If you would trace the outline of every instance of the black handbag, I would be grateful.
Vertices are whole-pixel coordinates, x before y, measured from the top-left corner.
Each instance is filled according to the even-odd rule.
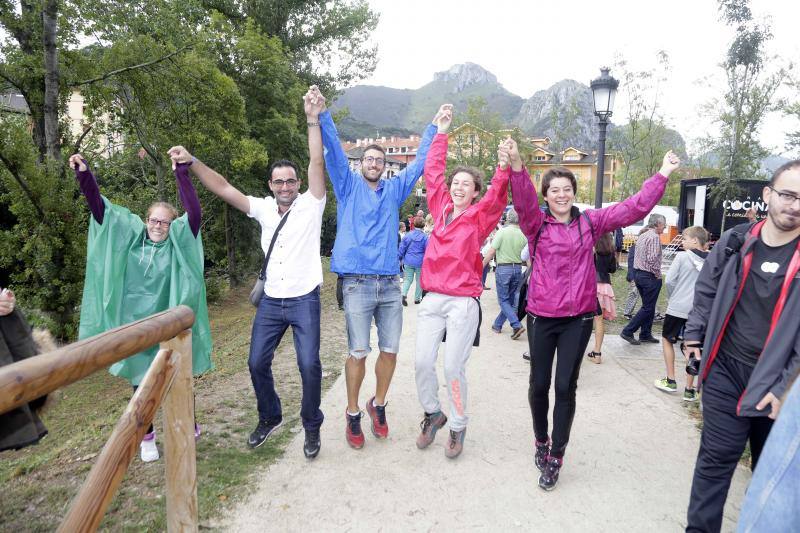
[[[266,270],[268,262],[279,232],[286,222],[290,211],[287,211],[283,216],[276,229],[275,230],[258,277],[254,286],[249,295],[249,300],[253,306],[258,307],[264,292],[266,277]]]

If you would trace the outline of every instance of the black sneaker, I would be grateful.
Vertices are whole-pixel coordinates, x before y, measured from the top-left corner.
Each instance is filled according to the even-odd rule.
[[[305,440],[303,450],[306,458],[311,459],[315,458],[318,454],[321,447],[320,432],[319,428],[315,430],[305,429]]]
[[[549,441],[541,442],[535,440],[535,464],[538,470],[542,472],[544,471],[545,464],[550,451],[550,445]]]
[[[282,419],[268,421],[260,420],[255,430],[250,435],[248,441],[248,446],[251,448],[256,448],[263,444],[270,435],[282,425]]]
[[[544,466],[542,473],[539,478],[538,483],[539,487],[544,490],[549,491],[553,489],[557,483],[560,471],[563,464],[563,459],[555,457],[549,456]]]
[[[639,342],[642,343],[647,343],[660,344],[660,342],[657,338],[650,336],[652,337],[646,337],[642,338],[640,335]]]
[[[633,345],[640,345],[641,343],[640,341],[631,335],[628,335],[623,332],[621,334],[620,332],[620,337],[629,343]]]
[[[523,353],[522,358],[525,360],[530,361],[531,359],[530,355],[528,351],[527,351]]]
[[[407,306],[408,305],[407,298],[406,296],[402,296],[402,304],[403,306]]]

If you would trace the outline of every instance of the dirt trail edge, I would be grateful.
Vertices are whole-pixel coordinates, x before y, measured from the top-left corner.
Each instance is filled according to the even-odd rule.
[[[533,464],[533,433],[527,397],[529,366],[520,356],[527,348],[526,335],[511,341],[508,323],[500,336],[489,329],[498,311],[496,291],[486,291],[482,297],[483,315],[480,347],[474,349],[468,369],[469,393],[467,410],[470,416],[464,451],[457,460],[448,460],[442,451],[448,432],[440,432],[431,448],[421,451],[414,445],[423,411],[417,400],[413,366],[417,305],[405,307],[403,337],[387,409],[390,437],[380,442],[370,434],[368,417],[362,420],[367,442],[363,450],[351,450],[345,442],[345,386],[343,374],[323,398],[322,452],[315,461],[307,461],[302,454],[303,432],[299,433],[287,448],[284,457],[261,474],[261,483],[250,497],[213,525],[233,531],[414,531],[475,530],[600,531],[673,532],[683,530],[700,433],[678,394],[669,395],[655,389],[651,382],[663,372],[659,346],[629,346],[616,335],[606,336],[603,365],[583,361],[577,396],[577,412],[559,483],[554,491],[547,493],[537,487],[538,472]],[[750,472],[740,465],[733,480],[722,530],[733,531]],[[374,393],[375,328],[360,407]],[[439,396],[446,408],[448,395],[442,385]],[[439,376],[443,385],[440,351]]]

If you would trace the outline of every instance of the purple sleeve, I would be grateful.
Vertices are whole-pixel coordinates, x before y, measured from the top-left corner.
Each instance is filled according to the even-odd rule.
[[[201,220],[201,209],[198,196],[191,179],[189,175],[189,164],[185,163],[181,163],[176,165],[175,173],[179,198],[187,214],[190,228],[194,236],[197,237],[200,228]]]
[[[520,228],[527,238],[529,242],[534,239],[544,219],[544,215],[539,206],[537,192],[530,178],[527,168],[523,167],[520,171],[511,170],[510,181],[512,193],[512,201],[519,218]]]
[[[595,229],[595,235],[614,231],[618,228],[626,227],[646,216],[658,202],[664,193],[669,178],[657,173],[643,183],[641,190],[637,193],[618,204],[597,210],[587,210],[588,215],[592,218]]]
[[[99,224],[103,224],[105,206],[103,201],[95,178],[87,166],[87,170],[83,171],[75,170],[76,178],[82,193],[86,199],[89,208],[95,221]]]

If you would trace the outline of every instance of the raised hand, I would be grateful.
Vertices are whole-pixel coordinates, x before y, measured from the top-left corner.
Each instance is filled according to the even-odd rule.
[[[5,316],[13,312],[16,302],[14,293],[8,289],[2,289],[0,292],[0,316]]]
[[[172,161],[172,169],[175,170],[177,163],[189,163],[193,161],[193,156],[182,146],[178,145],[170,148],[167,152]]]
[[[304,96],[304,110],[308,119],[316,120],[320,114],[326,110],[326,100],[316,85],[312,85]]]
[[[69,157],[68,163],[70,167],[74,169],[82,172],[87,170],[87,166],[82,155],[78,153]]]
[[[452,123],[453,109],[453,104],[443,104],[439,109],[431,122],[436,125],[438,129],[438,133],[447,133]]]
[[[663,159],[662,166],[659,172],[663,175],[667,177],[675,170],[679,167],[681,162],[679,156],[671,150],[665,154]]]
[[[509,151],[509,149],[505,142],[501,143],[498,149],[498,164],[501,169],[504,170],[508,168],[511,161],[511,157]]]
[[[509,136],[503,143],[507,150],[509,158],[509,162],[513,170],[518,171],[522,170],[522,160],[519,151],[517,142]]]

